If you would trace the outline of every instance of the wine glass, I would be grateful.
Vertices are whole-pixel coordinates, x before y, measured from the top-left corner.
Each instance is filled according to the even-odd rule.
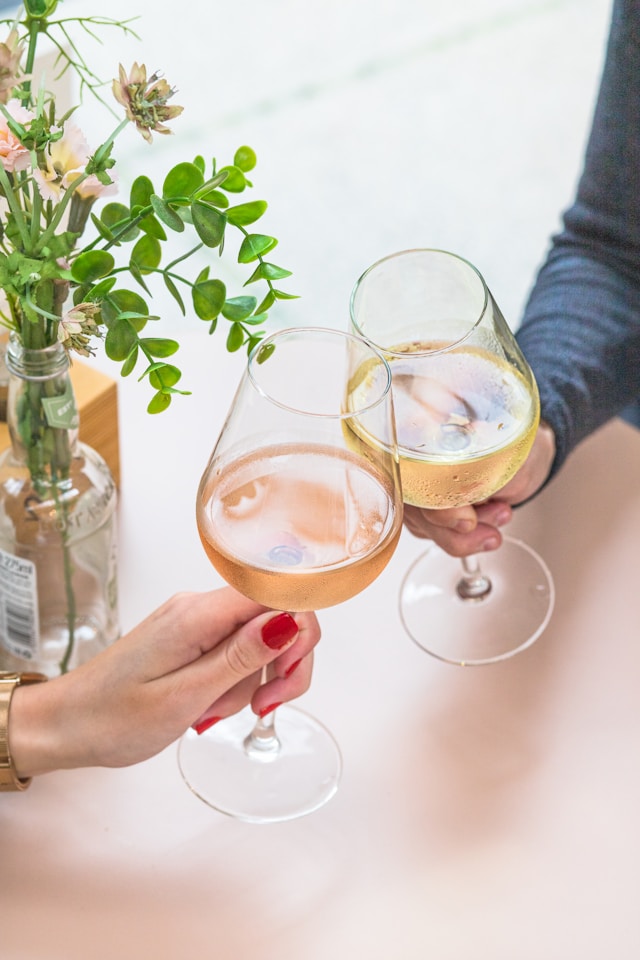
[[[340,603],[366,588],[389,562],[402,530],[402,504],[389,366],[379,351],[360,337],[337,330],[309,327],[282,330],[265,339],[254,349],[197,491],[197,524],[202,543],[211,562],[228,583],[265,606],[292,612],[314,610]],[[215,809],[240,819],[256,822],[284,821],[314,811],[335,794],[341,770],[340,750],[328,729],[304,711],[287,704],[258,719],[248,710],[215,725],[199,737],[190,729],[178,744],[181,774],[193,792]],[[376,386],[363,397],[353,376],[362,368],[376,376]],[[362,441],[362,435],[377,439],[376,447]]]
[[[513,476],[529,454],[539,422],[539,399],[534,377],[481,274],[472,264],[450,252],[434,249],[416,249],[399,252],[374,263],[356,283],[349,303],[353,330],[381,348],[391,366],[404,503],[424,508],[449,508],[487,500]],[[402,583],[400,605],[402,621],[411,638],[426,651],[444,661],[464,665],[490,663],[505,659],[532,645],[546,627],[554,605],[554,584],[546,564],[527,544],[506,536],[500,550],[483,555],[482,567],[475,556],[456,561],[434,544],[413,563]],[[373,376],[367,382],[375,390]]]

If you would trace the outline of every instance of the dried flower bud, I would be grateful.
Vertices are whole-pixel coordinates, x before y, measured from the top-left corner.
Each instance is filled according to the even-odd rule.
[[[170,120],[179,115],[184,108],[177,106],[168,106],[167,102],[176,92],[159,74],[155,73],[147,79],[146,66],[134,63],[128,78],[122,64],[119,68],[119,80],[113,80],[113,93],[116,99],[125,109],[127,116],[136,126],[147,142],[152,142],[151,131],[162,134],[168,134],[173,132],[164,125],[165,121]]]

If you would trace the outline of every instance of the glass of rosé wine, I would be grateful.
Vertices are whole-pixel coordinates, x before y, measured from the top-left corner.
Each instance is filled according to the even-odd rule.
[[[351,297],[352,330],[380,348],[391,368],[403,498],[405,503],[435,510],[486,501],[510,480],[524,463],[533,443],[539,421],[539,397],[534,377],[481,274],[473,265],[455,254],[435,249],[416,249],[399,252],[374,263],[357,281]],[[401,587],[400,612],[406,631],[419,646],[443,661],[463,665],[491,663],[508,658],[533,644],[549,622],[554,602],[553,578],[541,558],[525,543],[506,536],[499,550],[483,555],[482,567],[475,556],[457,561],[433,544],[412,564]],[[375,395],[377,370],[360,375]]]
[[[269,607],[290,612],[316,610],[346,601],[370,585],[393,555],[402,527],[403,506],[399,478],[389,365],[379,351],[362,338],[340,330],[306,327],[279,331],[255,346],[198,489],[196,514],[200,538],[211,563],[227,582],[250,598]],[[258,719],[248,709],[220,722],[199,737],[190,729],[179,743],[179,766],[190,789],[214,809],[253,823],[287,820],[316,810],[335,794],[341,771],[341,753],[331,733],[310,714],[287,704]],[[375,376],[375,386],[363,394],[355,378],[363,368]]]

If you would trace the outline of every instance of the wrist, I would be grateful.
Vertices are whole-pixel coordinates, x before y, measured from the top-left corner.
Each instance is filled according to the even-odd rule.
[[[14,692],[8,729],[9,747],[16,772],[20,778],[30,778],[69,766],[65,756],[65,737],[63,733],[64,704],[57,694],[65,692],[60,689],[63,678],[57,678],[44,684],[20,685]]]
[[[16,706],[16,701],[22,699],[21,693],[42,684],[47,678],[43,674],[31,673],[0,673],[0,791],[23,790],[30,785],[32,772],[28,764],[24,764],[20,749],[18,749],[18,760],[14,751],[15,740],[16,714],[21,712]],[[24,727],[22,720],[18,719],[17,724],[18,730]]]

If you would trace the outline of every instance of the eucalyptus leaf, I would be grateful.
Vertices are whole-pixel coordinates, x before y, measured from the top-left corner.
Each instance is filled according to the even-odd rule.
[[[243,192],[247,186],[248,182],[240,168],[236,166],[225,166],[219,171],[219,175],[224,173],[225,177],[221,184],[225,191],[236,193]]]
[[[74,261],[71,268],[72,277],[76,281],[82,283],[88,283],[93,282],[104,277],[112,271],[115,264],[115,261],[112,255],[106,251],[98,250],[91,250],[80,254]]]
[[[257,234],[250,234],[243,239],[237,258],[239,263],[249,263],[259,258],[274,248],[278,243],[277,239],[267,235]]]
[[[221,281],[217,279],[212,279],[195,285],[192,289],[192,298],[195,312],[198,317],[203,320],[211,320],[217,317],[220,313],[225,302],[226,292],[225,284]]]
[[[167,241],[167,235],[162,225],[156,217],[152,215],[148,215],[139,221],[139,229],[161,241]]]
[[[137,344],[137,334],[130,322],[122,318],[116,318],[109,327],[105,339],[105,352],[110,359],[117,361],[125,361]]]
[[[251,170],[256,166],[257,158],[255,153],[251,147],[247,146],[241,146],[236,152],[234,156],[234,165],[241,169],[243,172],[247,172]]]
[[[96,229],[102,238],[109,242],[113,242],[114,238],[113,234],[109,228],[93,213],[91,213],[91,219]]]
[[[155,238],[145,233],[136,243],[131,253],[131,262],[137,266],[141,273],[150,273],[157,268],[161,261],[162,257],[160,242]]]
[[[264,363],[273,353],[275,349],[275,344],[271,343],[262,346],[258,353],[256,357],[258,364]]]
[[[168,290],[178,305],[183,316],[187,315],[184,301],[176,285],[172,279],[167,273],[163,273],[163,280]]]
[[[161,389],[165,387],[172,387],[181,380],[182,374],[178,367],[168,364],[155,364],[150,367],[148,371],[150,384],[156,389]]]
[[[88,290],[83,298],[92,301],[101,300],[110,292],[117,282],[117,278],[112,276],[103,279]]]
[[[162,196],[165,200],[183,198],[189,198],[205,182],[203,173],[194,163],[184,162],[176,165],[168,173],[163,184]]]
[[[257,312],[260,313],[267,311],[272,307],[276,299],[273,289],[269,289],[262,302],[257,308]]]
[[[201,240],[207,247],[214,248],[220,245],[223,238],[226,225],[226,214],[221,213],[220,211],[201,202],[195,202],[191,209],[193,224]]]
[[[136,344],[131,351],[121,367],[121,376],[124,377],[129,376],[134,369],[138,358],[138,348]]]
[[[249,279],[244,283],[247,285],[258,280],[271,280],[280,279],[291,275],[291,272],[284,269],[273,264],[265,262],[261,262]]]
[[[158,196],[154,194],[150,199],[151,204],[156,215],[165,225],[176,232],[180,232],[184,231],[184,223],[182,219],[171,207],[171,206]]]
[[[154,414],[160,413],[167,409],[171,402],[172,398],[170,394],[159,391],[152,398],[147,407],[147,413]]]
[[[255,222],[263,215],[267,208],[267,201],[253,201],[246,203],[231,207],[226,211],[227,220],[231,223],[237,226],[245,226]]]
[[[149,205],[151,197],[154,192],[153,184],[149,177],[140,174],[133,182],[130,193],[130,205],[132,209],[137,206],[146,207]]]
[[[227,319],[234,321],[244,321],[251,315],[257,303],[257,298],[248,296],[242,296],[226,300],[221,310],[222,315]]]
[[[229,352],[235,352],[241,348],[244,342],[244,332],[239,324],[233,323],[229,331],[226,341],[226,347]]]
[[[142,273],[140,269],[135,261],[131,260],[129,263],[129,271],[131,275],[142,287],[149,296],[151,296],[151,293],[144,280]]]
[[[179,344],[174,340],[162,338],[141,338],[139,342],[140,347],[147,353],[154,357],[163,358],[168,357],[177,352],[179,348]]]

